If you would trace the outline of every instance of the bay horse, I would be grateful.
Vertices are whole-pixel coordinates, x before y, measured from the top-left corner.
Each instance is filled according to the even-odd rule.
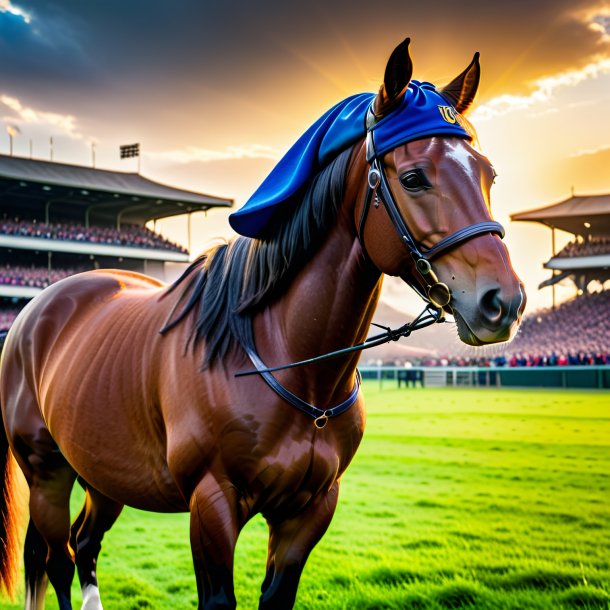
[[[358,353],[271,374],[265,368],[363,342],[376,307],[384,274],[403,277],[436,311],[454,315],[461,340],[474,346],[508,340],[518,326],[526,299],[511,265],[500,225],[490,217],[489,197],[495,171],[473,142],[473,132],[463,116],[475,97],[480,72],[478,53],[463,73],[442,89],[413,80],[408,38],[391,53],[379,93],[368,98],[366,111],[350,124],[353,111],[343,105],[331,130],[345,149],[330,151],[331,158],[296,186],[287,206],[247,205],[233,219],[245,234],[206,252],[170,287],[145,275],[119,270],[99,270],[78,274],[50,286],[28,304],[11,327],[1,356],[0,393],[5,433],[0,435],[4,479],[0,513],[0,578],[8,593],[15,592],[18,536],[11,465],[13,455],[28,482],[30,519],[24,543],[25,607],[42,610],[48,580],[54,586],[61,610],[71,609],[70,588],[76,568],[86,610],[102,609],[95,570],[102,539],[125,505],[158,512],[189,511],[191,516],[190,535],[200,609],[234,608],[233,565],[237,535],[253,514],[262,513],[269,526],[268,558],[259,609],[291,609],[307,556],[328,528],[338,500],[339,482],[359,446],[365,427],[365,409],[357,371]],[[74,523],[70,523],[69,498],[77,477],[87,492],[84,506]],[[346,147],[340,126],[345,119],[356,139]],[[235,378],[254,363],[261,374]]]

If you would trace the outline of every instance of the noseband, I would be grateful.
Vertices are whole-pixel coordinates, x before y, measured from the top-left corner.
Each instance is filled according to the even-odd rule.
[[[417,243],[402,216],[389,185],[382,161],[378,156],[375,147],[373,127],[377,119],[370,107],[367,116],[366,158],[370,165],[367,182],[368,184],[358,228],[358,236],[364,251],[364,227],[371,203],[377,208],[380,203],[384,204],[394,228],[415,264],[416,269],[420,277],[421,286],[412,283],[411,287],[426,301],[443,310],[451,301],[451,291],[445,283],[440,282],[432,268],[430,261],[463,242],[483,234],[496,234],[503,238],[505,233],[503,226],[499,223],[491,220],[475,223],[459,230],[445,237],[428,250]]]

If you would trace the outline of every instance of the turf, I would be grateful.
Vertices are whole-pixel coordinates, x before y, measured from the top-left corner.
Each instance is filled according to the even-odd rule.
[[[400,609],[439,610],[461,608],[492,610],[610,609],[610,393],[601,391],[486,389],[398,389],[388,382],[382,389],[375,381],[364,384],[369,416],[364,442],[342,482],[339,506],[329,531],[311,555],[300,585],[297,609]],[[106,610],[195,608],[197,603],[189,549],[187,515],[160,515],[127,510],[106,537],[99,567],[100,586]],[[262,519],[251,520],[238,542],[235,579],[239,608],[256,608],[264,570],[267,530]],[[21,608],[23,604],[0,602],[0,610]],[[80,591],[74,586],[75,607],[79,607]],[[51,593],[46,608],[58,608]]]

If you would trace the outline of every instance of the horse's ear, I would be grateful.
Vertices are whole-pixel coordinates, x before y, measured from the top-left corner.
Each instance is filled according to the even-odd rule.
[[[450,83],[440,90],[440,93],[452,103],[455,108],[460,114],[464,114],[471,105],[476,95],[480,79],[480,74],[479,53],[476,52],[472,61],[468,67],[457,77]]]
[[[402,100],[412,76],[413,66],[409,52],[410,38],[407,38],[395,48],[390,57],[387,64],[384,77],[384,82],[379,91],[374,103],[374,111],[375,115],[378,119],[392,111]]]

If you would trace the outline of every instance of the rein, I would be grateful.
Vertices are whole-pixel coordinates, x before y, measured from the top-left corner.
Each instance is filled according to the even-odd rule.
[[[443,323],[445,319],[441,310],[429,304],[413,321],[395,329],[382,326],[373,322],[372,325],[383,328],[386,332],[370,337],[361,343],[307,359],[273,367],[262,366],[252,370],[236,372],[235,377],[247,376],[259,373],[269,373],[311,364],[382,345],[391,341],[397,341],[403,337],[408,337],[413,331],[421,329],[436,323]],[[257,355],[256,360],[262,363]],[[252,351],[247,349],[248,354]]]
[[[329,418],[339,415],[351,408],[357,399],[361,382],[360,372],[356,370],[356,382],[352,391],[346,400],[328,409],[321,409],[303,400],[285,388],[272,374],[274,372],[294,368],[361,351],[409,336],[413,331],[421,329],[436,323],[441,323],[445,322],[443,310],[430,304],[411,322],[405,324],[397,329],[393,329],[372,323],[379,328],[384,328],[386,332],[371,337],[359,344],[300,361],[273,367],[266,367],[254,348],[245,347],[245,351],[256,369],[237,372],[234,377],[242,377],[256,374],[260,374],[263,379],[275,393],[299,410],[314,418],[314,425],[319,429],[325,428]]]
[[[413,261],[419,277],[418,282],[409,283],[428,305],[413,321],[395,329],[383,327],[386,332],[370,338],[359,344],[300,361],[273,367],[266,367],[253,346],[245,346],[245,350],[255,369],[237,372],[235,378],[258,374],[275,393],[298,410],[314,418],[314,425],[319,429],[324,428],[331,417],[337,416],[351,408],[357,399],[361,382],[360,372],[356,370],[356,382],[350,394],[344,401],[327,409],[321,409],[303,400],[285,388],[271,373],[310,364],[364,350],[409,336],[414,331],[446,320],[444,309],[451,302],[451,291],[445,283],[440,282],[432,268],[431,260],[461,243],[479,235],[491,233],[504,237],[504,228],[500,223],[490,220],[478,222],[463,228],[445,237],[428,250],[417,244],[401,214],[388,182],[383,165],[375,150],[374,127],[378,119],[370,106],[366,116],[366,160],[370,164],[367,182],[368,186],[357,232],[362,248],[366,252],[364,241],[364,227],[372,200],[376,209],[382,202],[395,229]]]

